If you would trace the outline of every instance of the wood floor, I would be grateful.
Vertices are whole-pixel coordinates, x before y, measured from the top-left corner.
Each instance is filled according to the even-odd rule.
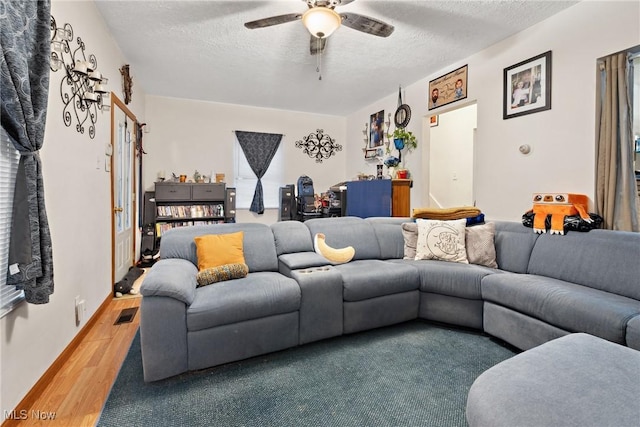
[[[57,372],[51,374],[51,380],[45,384],[39,383],[33,389],[38,391],[27,396],[13,414],[13,418],[5,421],[1,427],[20,426],[75,427],[94,426],[97,420],[139,325],[139,310],[130,323],[114,325],[122,310],[139,306],[141,298],[114,299],[107,302],[95,320],[88,325],[86,333]]]

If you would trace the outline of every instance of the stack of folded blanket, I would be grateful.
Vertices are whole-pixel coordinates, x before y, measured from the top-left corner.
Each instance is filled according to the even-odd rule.
[[[412,217],[414,218],[438,220],[454,220],[467,218],[469,224],[470,220],[473,223],[483,222],[484,216],[478,208],[471,206],[460,206],[462,207],[440,208],[414,208],[412,212]]]

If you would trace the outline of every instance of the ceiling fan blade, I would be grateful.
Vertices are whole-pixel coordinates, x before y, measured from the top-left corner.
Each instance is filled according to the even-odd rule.
[[[253,29],[262,28],[294,21],[298,20],[302,18],[302,14],[298,13],[293,13],[282,15],[269,17],[245,23],[244,26],[249,29]]]
[[[339,13],[342,18],[342,25],[363,32],[381,37],[387,37],[392,34],[394,30],[393,26],[377,19],[353,13]]]
[[[311,55],[315,55],[321,53],[323,53],[326,47],[327,39],[328,38],[318,38],[312,35],[310,37],[310,51]]]
[[[351,3],[356,0],[341,0],[339,5],[336,6],[341,6]]]

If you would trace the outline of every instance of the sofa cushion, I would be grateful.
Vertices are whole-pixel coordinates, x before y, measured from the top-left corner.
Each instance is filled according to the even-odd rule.
[[[593,288],[640,300],[640,233],[636,233],[606,230],[593,230],[585,233],[571,232],[564,236],[550,235],[543,234],[538,238],[531,254],[528,272],[584,285]]]
[[[185,227],[180,227],[169,230],[162,235],[160,250],[161,259],[180,258],[188,260],[197,266],[197,252],[194,237],[210,234],[225,234],[240,231],[244,232],[243,246],[245,261],[251,272],[268,271],[278,271],[278,263],[273,234],[270,227],[264,224],[256,223],[227,223],[223,224],[207,225]]]
[[[465,242],[467,257],[469,263],[482,265],[493,268],[499,268],[496,261],[495,240],[495,223],[491,222],[483,224],[466,227],[465,231],[466,235],[466,244]]]
[[[404,241],[404,254],[403,258],[413,260],[416,256],[417,243],[418,237],[418,227],[417,223],[413,222],[407,222],[402,224],[402,233]]]
[[[529,259],[535,243],[539,235],[535,233],[529,228],[525,227],[520,222],[495,221],[496,227],[495,245],[496,253],[496,260],[498,265],[501,270],[517,273],[526,273],[529,263]]]
[[[297,311],[300,305],[300,288],[294,280],[275,272],[259,272],[257,273],[250,273],[247,277],[219,283],[215,286],[207,286],[198,288],[194,299],[187,311],[187,328],[190,332],[238,322],[248,320]]]
[[[499,271],[483,266],[459,263],[453,263],[434,260],[400,260],[396,261],[389,261],[410,265],[418,270],[420,278],[420,292],[433,293],[469,299],[481,300],[481,281],[483,277],[490,274],[499,273]]]
[[[403,258],[405,250],[405,244],[401,228],[404,223],[411,221],[411,218],[405,217],[370,217],[365,219],[373,228],[380,247],[380,259],[399,259]],[[415,257],[415,252],[413,257]]]
[[[468,263],[465,246],[465,233],[466,219],[448,221],[430,220],[418,219],[418,237],[416,249],[416,260],[435,259],[444,261]]]
[[[199,271],[196,278],[199,287],[219,282],[246,277],[249,273],[248,266],[242,263],[237,263],[233,264],[227,264],[216,267],[204,269]]]
[[[418,271],[411,266],[397,263],[379,260],[361,260],[335,266],[333,267],[341,273],[344,288],[343,295],[344,301],[358,301],[376,297],[410,291],[419,289],[419,278]]]
[[[212,234],[194,237],[198,261],[198,268],[200,271],[225,265],[232,264],[245,264],[243,248],[243,231],[224,234]]]
[[[273,233],[276,247],[277,255],[301,252],[308,252],[313,251],[313,246],[312,237],[308,228],[302,222],[296,221],[283,221],[272,224],[271,227]]]
[[[495,223],[489,221],[488,223],[479,225],[469,226],[465,227],[465,245],[468,262],[474,264],[484,265],[493,268],[499,268],[496,261],[495,240]],[[404,240],[404,259],[415,259],[418,234],[418,225],[414,222],[406,222],[401,224],[402,233]]]
[[[323,233],[325,236],[325,240],[328,245],[335,248],[343,248],[351,245],[355,250],[354,260],[373,259],[381,259],[381,254],[379,244],[373,227],[370,223],[361,218],[353,217],[336,217],[334,218],[323,218],[311,219],[304,222],[314,237],[316,233]]]
[[[627,321],[640,313],[640,301],[580,285],[551,278],[529,274],[504,274],[486,275],[482,280],[482,295],[483,299],[517,311],[570,332],[585,332],[624,345]],[[553,236],[561,240],[567,236]]]

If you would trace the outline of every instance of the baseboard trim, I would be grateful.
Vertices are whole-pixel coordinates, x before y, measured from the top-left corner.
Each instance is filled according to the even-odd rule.
[[[19,403],[14,411],[18,411],[22,408],[32,408],[39,397],[54,378],[83,340],[101,316],[107,309],[114,297],[110,293],[107,297],[87,322],[36,383]],[[7,419],[0,425],[3,427],[9,427],[19,420]]]

